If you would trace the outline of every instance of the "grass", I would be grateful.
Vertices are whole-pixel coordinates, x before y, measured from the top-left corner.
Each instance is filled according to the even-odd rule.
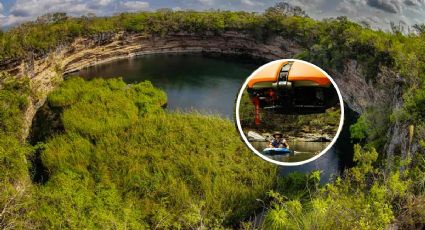
[[[37,212],[31,213],[30,218],[43,228],[58,228],[62,226],[69,228],[97,227],[140,228],[186,228],[235,226],[261,206],[255,199],[264,199],[266,192],[272,188],[276,180],[276,168],[262,161],[249,151],[239,139],[232,123],[216,116],[207,116],[195,113],[165,112],[160,107],[165,101],[165,94],[147,82],[127,86],[120,80],[95,80],[86,82],[79,78],[73,78],[65,82],[60,88],[49,95],[48,102],[52,107],[59,106],[63,110],[61,117],[65,131],[49,139],[44,143],[41,158],[50,175],[46,184],[37,187],[36,199],[40,201],[35,204]]]
[[[6,214],[0,216],[0,228],[40,229],[72,228],[119,228],[141,229],[146,228],[215,228],[234,227],[260,207],[256,199],[268,200],[266,192],[274,187],[276,168],[264,163],[250,153],[240,141],[231,123],[215,117],[196,114],[166,113],[159,107],[165,100],[163,93],[145,83],[129,86],[118,80],[85,82],[77,79],[69,80],[48,98],[49,103],[58,110],[65,130],[49,138],[37,147],[50,176],[46,184],[36,185],[30,183],[28,156],[34,156],[34,148],[23,140],[24,115],[29,103],[30,87],[28,78],[17,78],[1,73],[0,84],[0,209]],[[270,193],[272,209],[266,223],[267,228],[360,229],[381,229],[394,223],[401,228],[419,228],[425,223],[424,170],[423,150],[425,145],[424,105],[425,35],[424,30],[404,35],[398,31],[391,33],[365,28],[342,17],[317,21],[307,17],[291,16],[278,11],[269,10],[262,14],[239,12],[173,12],[169,11],[126,13],[107,18],[103,17],[70,18],[57,15],[47,20],[27,23],[5,32],[0,31],[0,65],[4,68],[9,64],[32,58],[41,59],[61,45],[69,44],[79,37],[93,38],[120,31],[156,36],[185,32],[201,35],[237,31],[246,33],[261,41],[276,35],[296,42],[302,49],[297,57],[310,61],[326,70],[342,70],[348,61],[355,61],[365,70],[363,74],[368,82],[376,84],[380,70],[387,69],[403,78],[403,107],[395,111],[387,111],[384,104],[367,112],[352,129],[355,138],[365,141],[368,149],[355,149],[358,165],[341,178],[323,188],[312,186],[308,174],[297,180],[276,185],[278,194]],[[418,147],[412,158],[392,162],[395,169],[389,170],[380,162],[375,162],[377,153],[373,148],[385,145],[389,122],[406,124],[413,128],[413,141]]]

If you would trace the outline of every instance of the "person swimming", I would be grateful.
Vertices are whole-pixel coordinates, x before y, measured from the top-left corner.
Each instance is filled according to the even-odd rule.
[[[283,138],[283,134],[279,132],[276,132],[272,135],[274,139],[269,143],[269,147],[272,148],[289,148],[289,146],[286,140],[286,139]]]

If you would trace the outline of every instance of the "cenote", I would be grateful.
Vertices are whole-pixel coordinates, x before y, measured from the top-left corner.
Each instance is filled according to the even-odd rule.
[[[165,91],[168,98],[167,109],[183,111],[197,111],[208,114],[217,114],[228,119],[233,119],[234,115],[235,98],[239,89],[247,77],[257,68],[266,62],[237,56],[213,56],[202,54],[150,54],[98,65],[80,70],[66,76],[79,76],[89,79],[98,77],[107,78],[121,77],[126,83],[133,83],[148,80],[155,86]],[[355,114],[347,108],[344,128],[336,144],[325,154],[317,160],[301,166],[280,168],[280,174],[285,175],[294,171],[307,172],[315,170],[322,170],[322,181],[328,181],[332,175],[338,175],[344,168],[352,165],[352,158],[353,152],[348,130],[349,126],[353,121]],[[216,132],[210,135],[219,135],[220,131]]]
[[[234,102],[238,91],[245,78],[249,76],[262,62],[244,57],[222,57],[208,56],[200,54],[151,54],[129,59],[119,60],[112,63],[101,64],[70,74],[90,79],[97,77],[107,78],[120,77],[127,83],[133,83],[147,80],[151,81],[153,85],[163,90],[167,93],[167,109],[171,110],[190,111],[197,111],[210,114],[216,114],[231,119],[234,114]]]

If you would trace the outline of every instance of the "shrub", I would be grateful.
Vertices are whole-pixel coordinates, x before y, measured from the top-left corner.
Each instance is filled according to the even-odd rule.
[[[37,197],[40,201],[36,205],[38,212],[32,214],[30,218],[45,228],[57,228],[61,226],[72,228],[108,226],[122,228],[140,228],[149,226],[153,228],[210,228],[236,225],[260,207],[256,199],[264,197],[266,192],[273,187],[277,173],[276,168],[255,157],[239,140],[231,122],[217,117],[197,114],[173,113],[162,111],[161,107],[165,101],[165,94],[146,82],[127,86],[120,80],[96,80],[85,82],[77,78],[65,81],[61,87],[49,96],[49,104],[61,107],[65,131],[47,140],[41,153],[41,158],[50,175],[48,182],[37,189]],[[222,135],[216,135],[218,129]]]

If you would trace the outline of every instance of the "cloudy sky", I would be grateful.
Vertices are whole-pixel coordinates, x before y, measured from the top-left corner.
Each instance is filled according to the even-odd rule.
[[[3,29],[35,18],[40,15],[51,12],[66,12],[70,15],[75,16],[85,15],[89,13],[93,13],[99,16],[108,15],[112,15],[119,12],[128,11],[153,10],[161,8],[171,8],[175,10],[183,10],[188,9],[203,10],[216,9],[253,11],[260,12],[273,5],[280,0],[227,0],[145,0],[141,1],[135,0],[117,1],[119,0],[0,0],[0,24]],[[375,28],[380,28],[387,29],[390,21],[406,26],[418,23],[425,23],[425,0],[286,0],[290,3],[302,7],[311,17],[319,19],[339,16],[344,15],[358,22],[366,22]]]

